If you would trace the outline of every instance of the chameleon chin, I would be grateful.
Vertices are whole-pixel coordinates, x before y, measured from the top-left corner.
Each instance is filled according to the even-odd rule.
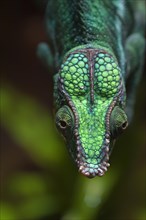
[[[56,126],[65,139],[67,144],[68,149],[79,171],[84,175],[90,178],[97,176],[103,176],[110,165],[109,158],[111,151],[118,136],[125,131],[132,118],[136,88],[140,78],[144,55],[145,41],[142,32],[137,29],[137,22],[134,7],[131,0],[110,0],[95,0],[91,1],[87,0],[50,0],[47,5],[45,18],[46,24],[46,29],[53,46],[52,51],[46,43],[39,44],[38,49],[38,55],[47,66],[54,69],[54,100],[56,112],[55,117]]]

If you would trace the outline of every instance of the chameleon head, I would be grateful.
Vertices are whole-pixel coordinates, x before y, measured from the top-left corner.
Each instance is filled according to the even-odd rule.
[[[69,150],[81,173],[88,177],[103,176],[109,166],[108,160],[114,142],[117,136],[124,130],[125,130],[128,124],[126,115],[124,111],[125,99],[125,90],[120,69],[117,62],[113,56],[103,50],[97,50],[87,49],[85,50],[75,51],[68,56],[62,65],[58,75],[55,79],[55,97],[57,110],[56,115],[56,126],[66,139]]]

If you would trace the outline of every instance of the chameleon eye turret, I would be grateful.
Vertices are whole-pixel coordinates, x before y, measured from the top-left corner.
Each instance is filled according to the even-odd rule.
[[[40,44],[38,50],[38,54],[47,67],[53,69],[55,73],[54,80],[55,121],[58,129],[65,139],[70,153],[80,173],[88,177],[103,176],[109,167],[109,157],[116,139],[127,127],[132,118],[135,96],[135,92],[140,78],[144,55],[145,41],[141,33],[131,32],[137,30],[133,25],[136,20],[134,17],[134,10],[135,4],[130,0],[75,0],[71,1],[67,0],[49,0],[46,12],[46,26],[50,41],[52,42],[52,50],[44,43]],[[139,24],[135,26],[140,28]]]
[[[111,134],[113,138],[117,138],[127,127],[128,125],[128,121],[127,117],[125,113],[120,107],[116,106],[113,110],[111,114],[110,124],[110,128]]]
[[[72,130],[74,126],[74,117],[69,107],[65,105],[59,109],[56,114],[56,125],[58,129],[59,130],[60,130],[63,135],[63,136],[67,138],[67,137],[72,136]]]

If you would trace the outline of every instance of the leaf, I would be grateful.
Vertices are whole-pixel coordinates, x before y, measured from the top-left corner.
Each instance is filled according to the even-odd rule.
[[[5,128],[14,139],[16,141],[30,154],[33,160],[34,160],[42,166],[56,166],[61,165],[64,158],[64,151],[65,147],[62,141],[58,136],[53,122],[47,110],[34,100],[31,98],[21,94],[20,92],[13,89],[9,85],[4,85],[1,89],[1,118],[2,123]]]

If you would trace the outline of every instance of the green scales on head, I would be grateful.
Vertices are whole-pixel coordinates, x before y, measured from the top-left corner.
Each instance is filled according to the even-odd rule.
[[[80,50],[70,53],[61,67],[58,80],[57,88],[59,96],[57,99],[58,101],[58,110],[56,114],[56,123],[58,128],[67,140],[68,147],[79,168],[80,172],[89,177],[93,177],[96,175],[102,176],[107,171],[109,156],[113,142],[119,133],[127,127],[127,118],[123,110],[125,98],[124,95],[124,87],[119,66],[115,58],[106,52],[101,50],[85,49],[87,50]]]
[[[47,6],[45,19],[46,23],[46,29],[49,36],[50,47],[45,42],[39,45],[38,55],[46,66],[54,70],[54,95],[56,114],[56,124],[59,130],[66,139],[68,148],[81,173],[88,177],[101,176],[105,173],[109,165],[108,161],[111,150],[117,137],[127,126],[127,115],[129,123],[132,118],[136,91],[139,81],[143,64],[145,41],[143,32],[145,23],[141,15],[141,10],[136,12],[136,5],[130,0],[57,0],[49,0]]]

